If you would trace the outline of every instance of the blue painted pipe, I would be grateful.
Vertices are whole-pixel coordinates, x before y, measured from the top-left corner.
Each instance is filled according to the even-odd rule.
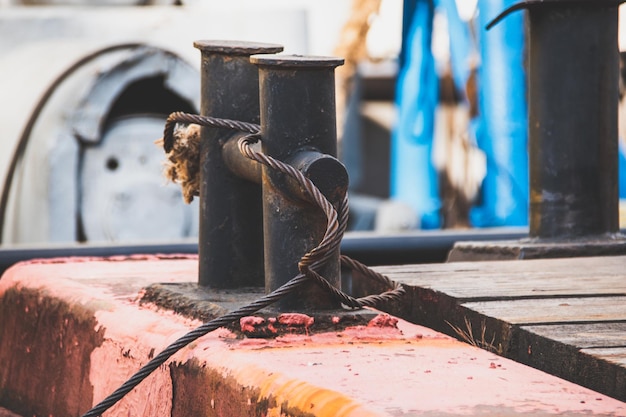
[[[440,228],[441,221],[439,212],[441,203],[438,195],[437,174],[431,161],[434,127],[434,114],[438,99],[438,80],[431,48],[434,7],[433,0],[405,0],[404,5],[405,13],[400,71],[398,77],[396,93],[396,102],[398,109],[398,119],[391,138],[391,183],[390,198],[404,202],[412,207],[416,214],[422,229]]]
[[[528,173],[526,79],[524,68],[524,26],[522,13],[513,14],[487,32],[485,28],[488,22],[517,0],[478,0],[479,11],[477,32],[480,49],[479,86],[479,107],[480,115],[476,123],[476,134],[478,146],[485,152],[487,159],[487,170],[482,189],[482,203],[471,210],[470,219],[475,227],[495,226],[522,226],[528,224]]]
[[[478,0],[479,13],[477,33],[480,59],[479,76],[479,117],[471,124],[478,146],[485,152],[487,159],[487,172],[482,187],[479,203],[470,213],[472,225],[478,227],[507,226],[524,226],[528,224],[528,165],[526,84],[523,61],[524,57],[523,14],[512,16],[487,33],[484,26],[514,0]],[[405,9],[402,52],[400,58],[401,67],[397,83],[396,102],[398,109],[398,121],[392,134],[391,159],[391,198],[406,203],[414,209],[422,229],[438,228],[441,224],[437,174],[431,162],[434,127],[434,115],[438,102],[438,81],[431,46],[435,4],[433,0],[405,0]],[[437,5],[447,12],[450,31],[453,74],[457,88],[463,92],[469,71],[468,62],[471,44],[467,29],[459,19],[453,0],[437,0]]]

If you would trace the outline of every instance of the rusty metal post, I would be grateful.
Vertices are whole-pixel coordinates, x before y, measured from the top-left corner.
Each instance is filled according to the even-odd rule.
[[[618,40],[618,6],[625,0],[525,0],[506,9],[487,25],[488,29],[515,10],[528,10],[528,65],[530,208],[529,239],[513,242],[471,243],[456,243],[448,258],[449,261],[501,259],[524,259],[625,254],[626,240],[619,232],[618,201],[618,145],[617,126],[619,69]]]
[[[617,128],[619,61],[617,40],[618,18],[617,3],[590,0],[585,2],[562,1],[529,10],[529,128],[530,174],[530,236],[543,239],[589,237],[617,233],[619,229],[618,212],[618,143]]]
[[[237,288],[253,286],[263,286],[263,243],[261,189],[259,185],[244,179],[231,172],[225,165],[222,146],[233,132],[228,130],[203,127],[201,145],[200,208],[199,243],[199,285],[214,288]],[[282,51],[282,45],[229,41],[197,41],[193,45],[201,51],[201,115],[232,119],[259,124],[258,69],[248,61],[251,55],[261,53],[274,53]]]
[[[299,169],[314,182],[326,197],[337,207],[343,199],[348,185],[347,173],[344,166],[335,158],[337,151],[334,67],[343,64],[343,59],[333,58],[269,55],[257,55],[250,58],[259,68],[259,84],[261,107],[261,124],[262,148],[264,153]],[[305,253],[316,246],[325,234],[327,221],[322,211],[294,195],[285,194],[286,182],[283,175],[264,166],[262,176],[265,244],[265,274],[266,292],[273,291],[298,274],[298,262]],[[313,282],[279,302],[279,310],[332,309],[340,306]],[[337,249],[331,259],[319,272],[335,286],[341,288],[339,253]]]
[[[528,9],[529,66],[528,70],[529,84],[530,237],[551,240],[607,236],[618,233],[618,148],[617,125],[619,65],[618,44],[618,5],[624,0],[526,0],[509,7],[489,24],[488,29],[513,11]]]

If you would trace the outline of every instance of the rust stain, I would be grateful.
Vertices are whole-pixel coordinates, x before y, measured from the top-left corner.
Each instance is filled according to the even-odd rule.
[[[240,319],[240,330],[245,333],[250,332],[254,332],[258,326],[265,323],[265,319],[261,317],[251,316],[247,316]]]
[[[0,354],[0,396],[4,405],[23,415],[76,415],[90,407],[93,400],[93,388],[85,370],[91,367],[91,352],[103,343],[105,331],[98,324],[89,308],[49,297],[43,289],[10,287],[0,297]]]
[[[398,319],[387,314],[379,314],[368,323],[368,327],[391,328],[396,329],[397,327]]]
[[[309,316],[305,314],[297,313],[283,313],[278,316],[278,322],[285,325],[289,326],[298,327],[303,327],[307,329],[314,324],[314,318]]]
[[[366,409],[356,401],[340,393],[299,380],[290,378],[280,373],[270,373],[255,366],[247,366],[236,374],[236,379],[244,386],[250,386],[259,387],[259,399],[272,399],[278,406],[268,409],[268,415],[308,415],[313,415],[317,417],[373,417],[377,414]]]

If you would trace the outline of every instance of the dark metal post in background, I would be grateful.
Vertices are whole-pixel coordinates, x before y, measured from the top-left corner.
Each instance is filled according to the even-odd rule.
[[[530,179],[530,237],[544,239],[563,239],[599,236],[618,232],[618,138],[617,127],[619,63],[618,48],[618,3],[597,0],[575,1],[562,0],[546,2],[542,7],[529,8],[529,133]]]
[[[330,201],[337,207],[344,197],[348,183],[346,168],[336,159],[337,147],[334,68],[343,63],[342,59],[333,58],[268,55],[256,55],[251,58],[251,62],[259,66],[259,85],[261,105],[261,128],[263,153],[296,167],[312,180]],[[266,292],[273,291],[298,274],[298,262],[305,253],[317,245],[324,235],[327,223],[323,211],[294,195],[285,195],[286,183],[283,175],[265,167],[262,174],[265,247],[265,272]],[[279,302],[280,310],[331,309],[340,306],[312,282]],[[341,288],[339,253],[338,249],[326,266],[318,271],[337,288]]]
[[[222,146],[233,132],[228,130],[203,127],[200,151],[201,177],[200,191],[199,258],[199,285],[215,288],[237,288],[253,286],[263,286],[263,244],[261,186],[235,175],[225,165],[222,155]],[[262,53],[277,53],[284,49],[279,45],[230,41],[197,41],[193,45],[201,51],[201,115],[259,123],[258,69],[249,62],[250,55]]]
[[[530,211],[529,239],[512,242],[464,242],[456,244],[448,256],[449,261],[501,259],[521,259],[626,254],[626,240],[619,232],[618,195],[618,97],[619,93],[618,6],[624,0],[526,0],[509,7],[493,20],[487,29],[515,10],[528,10],[528,64]]]

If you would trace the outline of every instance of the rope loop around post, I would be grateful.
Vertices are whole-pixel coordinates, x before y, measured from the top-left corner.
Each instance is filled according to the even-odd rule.
[[[175,128],[178,123],[191,124],[197,124],[201,126],[210,127],[223,128],[255,134],[260,132],[260,126],[257,124],[249,123],[235,120],[210,117],[180,112],[174,112],[169,115],[165,123],[163,139],[163,147],[166,153],[171,152],[174,144],[174,132]]]
[[[341,236],[337,212],[333,206],[328,200],[317,188],[312,181],[305,177],[301,172],[290,165],[264,154],[253,150],[249,145],[260,140],[260,134],[253,134],[244,137],[239,140],[239,148],[243,155],[273,169],[281,172],[294,178],[302,187],[305,192],[308,199],[322,209],[327,218],[327,228],[324,236],[321,242],[303,256],[299,263],[299,270],[302,272],[318,261],[323,262],[338,245],[341,239]]]
[[[404,292],[402,286],[353,259],[343,255],[341,257],[342,266],[359,272],[364,276],[383,284],[388,290],[380,295],[371,295],[357,299],[346,294],[332,285],[316,271],[331,255],[340,244],[347,226],[348,212],[348,204],[347,195],[342,203],[338,214],[333,206],[314,184],[299,171],[290,165],[252,149],[251,145],[261,140],[260,125],[233,120],[217,118],[179,112],[173,112],[168,118],[165,125],[163,139],[165,152],[171,151],[175,139],[173,134],[176,124],[180,123],[236,130],[251,133],[239,140],[238,147],[243,155],[262,164],[292,177],[300,184],[310,202],[317,205],[325,214],[327,218],[327,229],[322,241],[303,256],[299,262],[298,268],[302,275],[314,280],[332,296],[349,308],[375,307],[381,303],[397,300]]]
[[[330,284],[326,279],[316,272],[316,267],[324,262],[340,244],[347,224],[348,202],[346,196],[339,209],[341,222],[338,222],[338,214],[332,205],[311,181],[294,168],[265,154],[253,150],[249,145],[261,139],[260,134],[253,134],[239,139],[239,147],[242,154],[263,164],[293,177],[303,186],[311,200],[317,204],[325,213],[328,219],[328,228],[322,241],[303,256],[298,265],[301,273],[313,280],[347,307],[354,309],[366,307],[375,307],[382,303],[397,300],[405,293],[404,288],[387,277],[372,270],[361,263],[346,256],[341,257],[342,265],[358,271],[367,277],[385,285],[390,290],[378,295],[370,295],[358,299],[350,296]]]
[[[168,117],[164,129],[163,143],[165,152],[171,151],[175,138],[173,134],[176,124],[196,124],[203,126],[230,129],[250,133],[239,140],[238,145],[240,152],[245,156],[262,164],[292,177],[300,184],[308,200],[319,207],[325,214],[327,218],[327,229],[322,241],[303,256],[299,262],[298,268],[302,275],[315,281],[333,297],[349,308],[354,309],[366,307],[376,307],[382,303],[399,299],[404,293],[402,286],[353,259],[343,255],[341,257],[342,266],[359,272],[364,276],[384,285],[388,290],[382,294],[366,296],[358,299],[352,297],[333,286],[315,270],[325,263],[340,244],[347,226],[348,212],[348,202],[347,195],[339,208],[339,213],[314,184],[299,171],[290,165],[252,149],[251,145],[261,140],[260,125],[233,120],[217,118],[179,112],[174,112]]]

